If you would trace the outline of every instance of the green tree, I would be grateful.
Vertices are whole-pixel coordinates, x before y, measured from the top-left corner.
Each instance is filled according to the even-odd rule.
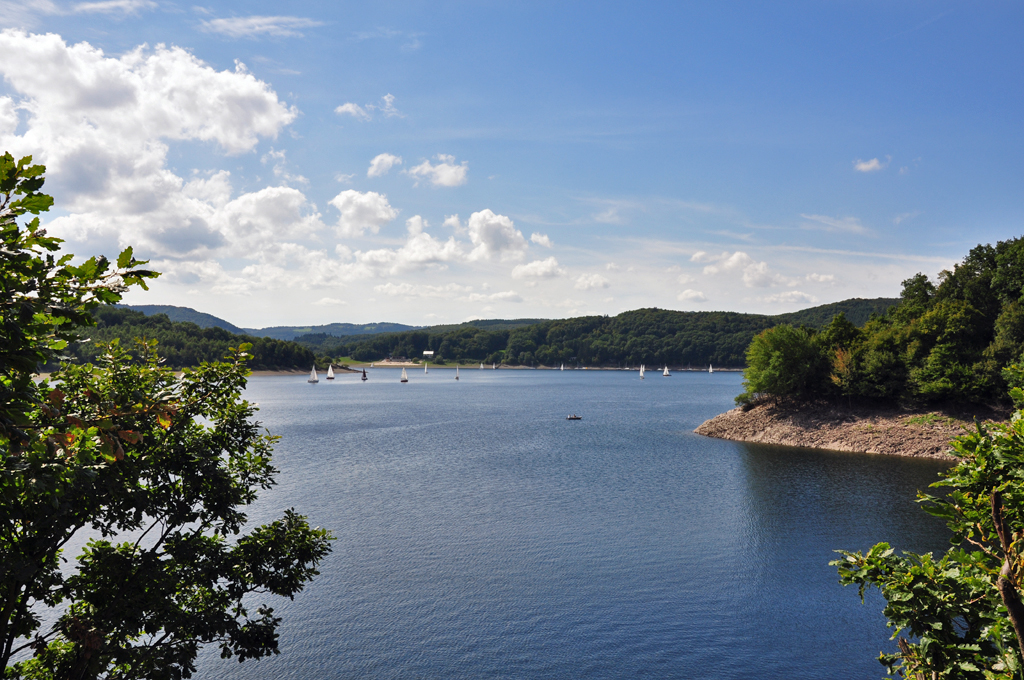
[[[840,551],[844,558],[834,561],[843,584],[859,586],[862,599],[865,588],[878,587],[887,602],[884,611],[901,651],[880,656],[881,662],[904,678],[1022,678],[1022,643],[1024,639],[1024,604],[1020,598],[1024,578],[1024,413],[1017,411],[1010,423],[987,428],[979,425],[977,431],[954,442],[954,450],[963,460],[933,486],[946,490],[945,496],[918,494],[926,511],[948,522],[954,546],[938,559],[931,554],[896,553],[887,543],[879,543],[865,553]]]
[[[754,337],[747,351],[747,367],[744,373],[744,386],[747,391],[736,398],[738,403],[747,403],[761,396],[780,397],[804,397],[824,392],[830,371],[829,361],[807,329],[784,324],[764,331]]]
[[[272,441],[253,419],[255,408],[239,397],[247,379],[247,346],[239,347],[228,362],[205,364],[178,377],[159,362],[153,342],[141,348],[136,361],[116,342],[92,365],[63,364],[50,381],[34,382],[33,372],[63,350],[79,329],[92,323],[92,310],[100,304],[116,302],[126,287],[153,277],[126,249],[114,264],[97,257],[73,267],[71,255],[56,256],[60,240],[47,236],[35,218],[22,228],[16,218],[47,209],[53,200],[42,194],[43,167],[0,156],[0,278],[5,291],[0,307],[0,559],[0,651],[6,678],[189,678],[201,643],[218,643],[224,655],[242,660],[277,653],[278,616],[247,595],[263,593],[293,596],[316,574],[316,565],[328,554],[330,535],[290,510],[279,521],[246,532],[244,508],[273,483]],[[93,536],[71,570],[63,564],[62,548],[85,531]],[[41,627],[41,612],[49,608],[57,620],[47,630]]]

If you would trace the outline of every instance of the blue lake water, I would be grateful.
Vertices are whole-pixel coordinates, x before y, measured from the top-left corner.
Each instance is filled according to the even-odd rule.
[[[702,421],[731,407],[742,377],[735,373],[679,373],[668,379],[652,371],[643,382],[636,373],[593,371],[463,370],[457,383],[452,370],[413,371],[404,385],[395,369],[374,369],[365,384],[349,374],[311,386],[301,377],[253,377],[246,397],[261,404],[260,420],[281,439],[274,454],[280,482],[249,514],[253,521],[266,522],[293,506],[338,536],[319,578],[295,599],[272,603],[283,618],[280,657],[240,664],[209,649],[201,657],[198,678],[879,678],[878,651],[890,645],[877,594],[861,605],[855,589],[841,587],[829,562],[837,548],[864,549],[881,540],[912,551],[944,550],[948,540],[942,524],[919,510],[913,498],[946,467],[940,462],[745,444],[705,438],[691,433]],[[567,413],[579,413],[583,421],[565,421]]]

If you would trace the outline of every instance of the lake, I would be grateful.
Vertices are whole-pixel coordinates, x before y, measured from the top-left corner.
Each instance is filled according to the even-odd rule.
[[[913,498],[947,466],[943,462],[737,443],[700,437],[691,431],[704,420],[732,407],[742,379],[739,373],[678,373],[669,378],[618,371],[463,370],[455,382],[454,371],[435,368],[400,385],[397,369],[371,369],[366,384],[351,375],[310,386],[303,376],[254,377],[246,397],[261,405],[260,418],[281,439],[274,454],[280,482],[249,513],[256,523],[270,521],[292,506],[338,536],[317,580],[295,599],[272,602],[282,621],[280,657],[241,664],[220,659],[214,647],[202,653],[198,678],[877,678],[884,675],[877,652],[891,648],[877,592],[862,606],[854,588],[842,588],[830,561],[838,548],[862,550],[883,539],[900,549],[941,552],[948,543],[944,525],[919,509]]]

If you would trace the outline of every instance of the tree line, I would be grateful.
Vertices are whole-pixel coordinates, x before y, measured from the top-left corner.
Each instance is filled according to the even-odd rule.
[[[591,316],[541,322],[519,327],[490,329],[469,324],[439,331],[418,330],[369,336],[351,336],[339,338],[321,334],[300,336],[296,341],[312,349],[319,355],[351,358],[358,361],[374,361],[389,357],[421,358],[424,351],[434,351],[435,361],[481,362],[514,365],[542,365],[635,366],[641,363],[680,366],[744,366],[746,348],[757,333],[787,320],[815,324],[828,321],[832,314],[822,313],[822,309],[843,311],[865,321],[873,314],[881,313],[897,300],[881,298],[874,300],[856,299],[790,314],[775,316],[726,312],[683,312],[653,308],[634,310],[614,316]]]
[[[141,351],[135,340],[156,341],[159,352],[166,365],[176,368],[198,366],[202,363],[218,361],[229,354],[229,349],[243,343],[251,344],[249,367],[256,370],[308,369],[315,361],[314,353],[308,348],[294,342],[238,335],[218,327],[203,328],[191,322],[173,322],[164,314],[146,315],[141,312],[113,306],[101,306],[92,311],[95,325],[82,330],[79,340],[69,345],[63,356],[79,363],[93,362],[104,352],[107,344],[116,338],[131,355],[138,356]]]
[[[964,402],[977,403],[1006,402],[1009,390],[1024,387],[1024,370],[1018,367],[1024,348],[1024,241],[1020,238],[975,247],[952,271],[942,271],[934,282],[921,272],[903,282],[900,303],[859,328],[840,314],[821,330],[784,324],[759,333],[747,347],[746,392],[737,398],[743,404],[764,397],[830,398],[839,397],[906,403]]]

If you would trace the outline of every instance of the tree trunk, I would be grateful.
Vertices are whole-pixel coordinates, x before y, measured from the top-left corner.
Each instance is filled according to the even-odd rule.
[[[1010,548],[1012,540],[1010,529],[1003,512],[1003,506],[1000,491],[993,491],[991,497],[992,516],[1002,549],[1004,560],[996,584],[997,588],[1006,607],[1017,638],[1019,651],[1024,659],[1024,605],[1021,601],[1018,589],[1012,580],[1011,557]]]

